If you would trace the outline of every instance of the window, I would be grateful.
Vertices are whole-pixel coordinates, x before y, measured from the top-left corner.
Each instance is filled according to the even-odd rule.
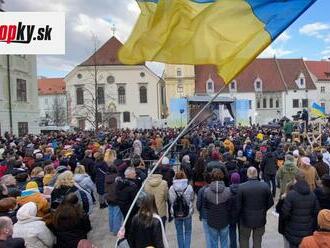
[[[214,82],[212,80],[208,80],[206,84],[206,89],[207,93],[214,93]]]
[[[181,77],[182,76],[182,72],[181,68],[177,68],[177,77]]]
[[[273,98],[270,98],[269,103],[269,108],[273,108],[274,107],[273,104]]]
[[[98,87],[97,98],[97,100],[98,104],[105,104],[105,100],[104,87],[102,86],[100,87]]]
[[[107,83],[110,84],[114,83],[115,81],[115,80],[114,76],[111,75],[107,77]]]
[[[79,129],[84,130],[85,128],[85,119],[78,119],[78,125]]]
[[[28,122],[18,122],[18,133],[19,137],[26,136],[24,135],[28,134]]]
[[[301,87],[303,87],[305,82],[304,79],[305,78],[300,78],[300,83]]]
[[[130,112],[126,111],[127,112],[123,112],[123,122],[125,123],[129,123],[130,121]]]
[[[125,104],[126,102],[126,96],[125,87],[123,86],[119,86],[118,89],[118,103],[121,104]]]
[[[277,109],[278,107],[279,109],[279,99],[276,99],[275,105]]]
[[[97,119],[98,123],[102,122],[103,121],[102,118],[102,113],[101,112],[97,112]]]
[[[77,76],[78,79],[81,79],[82,78],[82,74],[80,73],[78,73]]]
[[[145,77],[145,73],[144,72],[140,72],[140,77],[143,77],[141,78]]]
[[[26,84],[26,80],[21,79],[17,79],[17,101],[26,102],[27,100],[27,93]]]
[[[299,108],[299,99],[293,99],[293,108]]]
[[[146,86],[141,86],[139,89],[140,99],[140,103],[147,103],[147,90]]]
[[[236,89],[236,82],[234,81],[232,82],[231,82],[230,86],[230,90],[233,91],[237,90]]]
[[[249,108],[251,111],[252,107],[252,100],[249,100]]]
[[[308,103],[309,103],[308,99],[302,99],[302,107],[304,108],[308,108]]]
[[[255,90],[257,91],[261,91],[262,89],[262,82],[260,80],[256,80],[258,81],[255,81]]]
[[[265,97],[263,100],[263,108],[267,108],[267,99]]]
[[[83,105],[84,103],[84,94],[83,89],[82,87],[78,87],[77,89],[76,87],[76,101],[77,105]]]
[[[44,104],[47,105],[48,105],[48,98],[45,98],[44,100]]]
[[[182,82],[181,84],[180,82],[177,86],[177,93],[183,93],[184,90]]]
[[[260,100],[257,100],[257,109],[260,109],[261,107],[261,105]]]
[[[325,86],[321,86],[321,90],[320,88],[321,92],[321,93],[325,93]]]

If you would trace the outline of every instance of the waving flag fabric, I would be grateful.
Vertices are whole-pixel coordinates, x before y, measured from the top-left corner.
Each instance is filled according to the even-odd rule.
[[[320,105],[314,102],[314,103],[312,104],[311,113],[314,117],[318,117],[325,118],[326,116],[325,111],[325,107],[323,107]]]
[[[292,23],[317,0],[137,0],[141,10],[140,16],[130,37],[118,55],[122,63],[129,64],[139,64],[145,61],[155,61],[173,64],[213,64],[217,65],[219,75],[228,83],[251,62]]]

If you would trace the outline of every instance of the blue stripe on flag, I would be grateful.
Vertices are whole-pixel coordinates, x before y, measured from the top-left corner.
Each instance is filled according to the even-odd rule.
[[[190,0],[197,3],[210,3],[215,2],[218,0]]]
[[[320,105],[316,103],[313,103],[312,106],[312,108],[323,113],[325,113],[325,107],[323,107]]]
[[[254,0],[246,0],[252,8],[255,15],[265,24],[265,28],[267,32],[271,35],[272,40],[276,39],[277,37],[302,14],[317,0]]]

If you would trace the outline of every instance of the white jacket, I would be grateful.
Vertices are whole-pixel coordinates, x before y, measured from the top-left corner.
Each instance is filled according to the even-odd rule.
[[[18,222],[14,225],[13,230],[13,238],[23,238],[26,244],[26,248],[52,248],[55,242],[55,238],[51,231],[47,227],[45,223],[38,216],[36,218],[37,208],[35,203],[30,202],[25,204],[18,210],[17,215]]]

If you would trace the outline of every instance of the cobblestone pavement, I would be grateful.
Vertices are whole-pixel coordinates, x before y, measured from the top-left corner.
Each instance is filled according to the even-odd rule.
[[[94,212],[91,216],[91,220],[93,229],[89,234],[89,239],[99,248],[109,248],[115,247],[116,237],[112,236],[109,232],[108,221],[108,210],[95,208]],[[281,235],[277,232],[277,225],[278,221],[277,217],[273,213],[273,208],[268,211],[266,230],[266,232],[263,238],[263,242],[262,247],[271,248],[279,248],[283,247],[283,239]],[[198,214],[196,211],[193,217],[193,228],[191,248],[201,248],[205,247],[204,236],[201,223],[198,219]],[[170,222],[172,223],[167,223],[167,235],[170,247],[173,248],[177,248],[175,229],[174,222]]]

